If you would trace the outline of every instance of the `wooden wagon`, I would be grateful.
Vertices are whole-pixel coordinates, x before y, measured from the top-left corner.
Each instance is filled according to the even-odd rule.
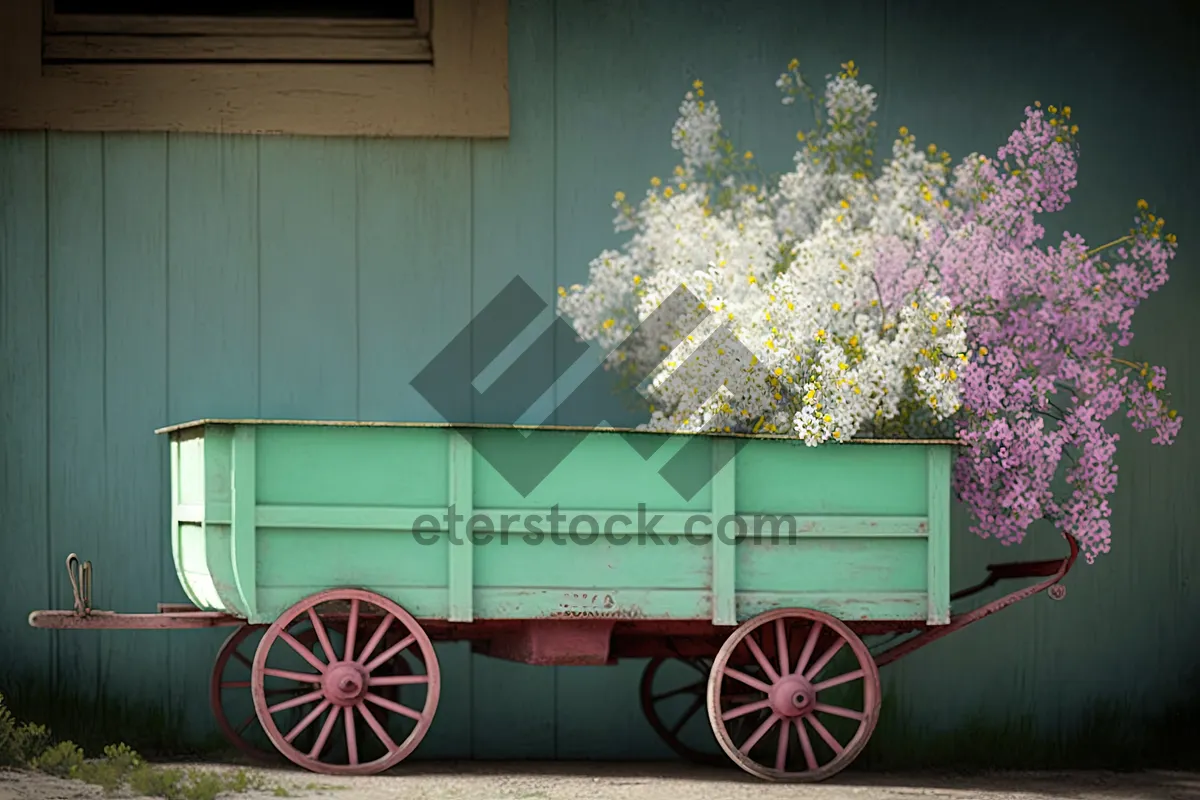
[[[664,704],[683,700],[682,722],[704,710],[721,751],[751,774],[773,780],[822,780],[841,770],[861,752],[876,725],[880,706],[879,667],[1018,600],[1057,586],[1078,555],[1075,543],[1064,559],[995,565],[981,584],[953,595],[949,592],[951,442],[858,442],[812,448],[790,439],[513,427],[203,419],[160,430],[170,437],[172,545],[178,578],[194,606],[161,605],[155,613],[127,614],[90,609],[90,567],[69,559],[76,599],[73,611],[33,611],[29,624],[46,628],[173,628],[233,626],[212,673],[212,700],[219,725],[233,743],[255,753],[247,731],[257,723],[277,750],[303,768],[322,773],[371,774],[393,767],[417,748],[436,714],[442,683],[433,641],[468,640],[478,653],[535,665],[604,665],[625,658],[649,658],[641,686],[643,708],[653,727],[680,756],[707,762],[718,750],[685,742]],[[570,452],[528,496],[516,490],[482,454],[504,452],[531,458]],[[962,615],[951,614],[951,602],[1009,577],[1042,579]],[[681,464],[712,476],[687,498],[664,475]],[[225,712],[228,696],[249,690],[254,700],[251,718],[232,721]],[[671,691],[656,688],[672,664],[695,672]],[[895,633],[892,646],[873,655],[860,636]],[[239,681],[229,676],[240,660],[249,668]]]

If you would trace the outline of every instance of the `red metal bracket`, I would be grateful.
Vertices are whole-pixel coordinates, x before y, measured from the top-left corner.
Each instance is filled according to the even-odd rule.
[[[887,649],[875,657],[876,664],[881,667],[931,643],[1018,602],[1053,587],[1060,589],[1057,585],[1073,566],[1079,553],[1079,545],[1072,536],[1063,533],[1070,548],[1069,554],[1063,558],[1042,561],[1012,562],[987,566],[989,575],[983,582],[953,594],[950,599],[959,599],[978,593],[1002,580],[1030,577],[1046,577],[1046,579],[1008,594],[969,612],[953,616],[948,624],[934,627],[927,627],[915,636]],[[1065,593],[1052,592],[1050,596],[1060,599]]]

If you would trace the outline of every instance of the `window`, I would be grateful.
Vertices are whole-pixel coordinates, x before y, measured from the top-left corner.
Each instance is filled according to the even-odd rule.
[[[43,64],[85,63],[100,61],[137,62],[362,62],[366,63],[431,62],[428,2],[374,0],[253,0],[244,4],[227,0],[180,0],[168,3],[145,0],[47,0],[43,39]]]
[[[509,119],[507,89],[507,0],[0,0],[0,128],[78,130],[163,130],[203,132],[402,136],[507,136]]]

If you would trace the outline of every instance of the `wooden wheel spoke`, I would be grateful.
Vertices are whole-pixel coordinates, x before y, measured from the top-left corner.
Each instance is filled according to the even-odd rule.
[[[771,701],[768,699],[758,701],[735,707],[722,713],[722,719],[727,721],[738,718],[751,713],[771,707]]]
[[[235,649],[230,655],[241,663],[248,669],[252,669],[252,661],[249,659],[239,651]]]
[[[303,683],[320,683],[322,675],[313,673],[306,673],[270,668],[263,668],[264,675]]]
[[[365,697],[366,700],[393,712],[410,718],[416,720],[420,720],[422,716],[420,712],[414,710],[395,702],[386,699],[373,693],[368,693]]]
[[[779,677],[785,677],[789,675],[789,650],[784,618],[779,618],[775,620],[775,636],[777,655],[779,662]],[[787,729],[785,725],[784,729],[785,733]]]
[[[744,641],[760,667],[771,683],[778,681],[779,677],[754,638],[752,632],[746,635]]]
[[[296,696],[306,690],[302,687],[297,688],[283,689],[265,689],[263,693],[267,696],[274,696],[283,695]]]
[[[392,752],[396,750],[397,746],[380,723],[370,712],[364,703],[356,706],[356,707],[373,732],[383,745],[387,748],[388,752]]]
[[[807,680],[811,680],[816,677],[841,649],[846,644],[846,640],[839,637],[837,641],[827,649],[823,655],[808,670],[804,676]]]
[[[349,764],[356,765],[359,763],[355,724],[353,712],[353,706],[348,706],[343,709],[343,715]]]
[[[327,742],[339,715],[337,708],[331,708],[329,713],[316,741],[310,750],[308,756],[313,759],[317,759]]]
[[[286,742],[290,743],[314,722],[320,715],[324,711],[332,705],[328,699],[325,699],[315,708],[311,711],[303,718],[286,734],[284,738]]]
[[[370,677],[368,681],[368,686],[396,686],[425,684],[429,683],[429,675],[385,675],[387,676]]]
[[[710,670],[697,664],[702,660],[700,659],[678,659],[696,671],[705,679],[707,679]]]
[[[845,718],[861,721],[865,718],[865,713],[842,707],[819,703],[813,705],[813,712],[822,712]]]
[[[818,693],[826,689],[830,688],[860,679],[865,677],[865,670],[859,669],[827,680],[813,685],[813,690]]]
[[[786,720],[782,720],[779,726],[779,731],[775,764],[775,769],[781,772],[785,770],[786,766],[787,754],[790,728]]]
[[[251,714],[246,717],[235,730],[240,736],[253,722],[257,720],[257,716],[256,712],[251,712]]]
[[[702,693],[705,685],[705,682],[698,682],[652,696],[652,700],[657,703],[663,700],[683,694],[692,693]]]
[[[758,696],[757,694],[747,693],[739,693],[737,694],[723,694],[721,700],[722,703],[739,703],[754,702]]]
[[[360,606],[360,601],[356,598],[352,598],[350,606],[350,611],[347,629],[345,636],[344,647],[342,659],[345,661],[352,661],[358,625]],[[347,718],[349,726],[350,715]]]
[[[672,728],[670,733],[674,736],[678,734],[686,724],[704,705],[704,700],[703,696],[697,696],[692,703]]]
[[[814,621],[810,630],[803,649],[797,661],[795,668],[796,673],[804,674],[805,669],[807,666],[818,641],[823,626],[820,621]]]
[[[373,671],[408,647],[416,641],[416,636],[410,635],[378,655],[371,661],[364,666],[365,670],[369,673]]]
[[[793,719],[793,723],[796,728],[807,767],[809,771],[815,771],[818,767],[818,763],[815,756],[811,741],[805,728],[803,722],[804,717],[797,717]]]
[[[268,707],[268,711],[272,714],[309,703],[316,701],[322,698],[324,693],[322,689],[317,690],[276,704]]]
[[[324,674],[328,666],[319,660],[309,649],[304,646],[285,630],[281,630],[278,635],[286,643],[320,673]]]
[[[739,749],[743,755],[747,755],[781,718],[778,714],[772,713],[750,736],[741,746]]]
[[[220,684],[220,689],[235,689],[250,688],[251,684],[251,681],[248,680],[244,681],[225,681]]]
[[[394,618],[389,614],[384,616],[374,633],[356,659],[357,663],[361,664],[372,655],[389,628]]]
[[[724,673],[726,677],[730,677],[746,685],[756,689],[764,693],[769,693],[771,690],[771,686],[738,670],[730,668],[726,668]]]
[[[310,606],[307,611],[310,620],[317,638],[320,643],[325,654],[326,664],[332,663],[337,660],[326,629],[316,612],[315,607]]]
[[[810,713],[804,717],[818,734],[833,751],[836,756],[840,756],[845,748],[841,745],[837,740],[816,717],[815,714]]]

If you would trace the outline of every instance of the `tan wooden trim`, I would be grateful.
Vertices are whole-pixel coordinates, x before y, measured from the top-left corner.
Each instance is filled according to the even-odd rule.
[[[209,35],[135,36],[82,34],[47,34],[44,39],[43,61],[188,61],[294,62],[313,61],[350,62],[355,61],[379,63],[394,62],[431,62],[432,52],[428,38],[413,36],[402,39],[286,36],[217,36]]]
[[[50,33],[80,33],[126,35],[193,35],[275,36],[330,36],[399,37],[421,35],[417,21],[383,20],[357,20],[314,18],[249,18],[182,16],[155,17],[110,15],[63,15],[47,10],[45,30]]]
[[[420,35],[424,36],[428,36],[431,30],[431,5],[430,0],[415,0],[414,9],[415,24]]]
[[[427,0],[433,63],[231,63],[125,63],[43,64],[43,0],[0,0],[0,129],[46,129],[76,131],[160,131],[265,134],[451,137],[506,137],[509,133],[507,0]]]

